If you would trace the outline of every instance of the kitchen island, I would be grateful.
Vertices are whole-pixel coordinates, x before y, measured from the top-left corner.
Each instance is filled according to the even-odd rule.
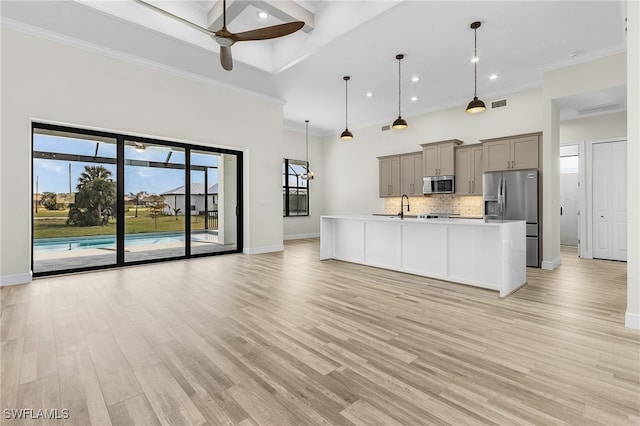
[[[320,260],[333,259],[367,265],[500,291],[500,297],[505,297],[526,283],[526,223],[522,221],[506,221],[499,223],[486,223],[482,220],[472,219],[425,219],[359,215],[334,215],[321,217],[320,247]]]

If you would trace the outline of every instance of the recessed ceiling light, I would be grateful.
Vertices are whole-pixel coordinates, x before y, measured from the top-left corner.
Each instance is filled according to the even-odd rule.
[[[414,102],[418,100],[418,97],[417,96],[413,96],[409,99]]]
[[[372,92],[367,92],[366,94],[367,98],[368,96],[369,98],[374,96],[374,93]]]
[[[473,63],[477,63],[480,59],[480,58],[476,56],[470,59],[472,60],[469,60]]]
[[[269,15],[265,12],[263,11],[259,11],[258,13],[258,17],[261,19],[267,19]]]
[[[496,74],[491,74],[489,77],[490,80],[496,80],[498,77],[498,75]]]
[[[420,78],[419,76],[416,76],[412,77],[411,81],[413,82],[417,82],[421,79]]]

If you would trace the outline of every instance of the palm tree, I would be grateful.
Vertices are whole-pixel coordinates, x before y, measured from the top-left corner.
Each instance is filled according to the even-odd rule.
[[[103,166],[85,166],[85,170],[80,175],[78,179],[76,199],[69,212],[68,223],[83,226],[107,225],[109,219],[113,214],[116,198],[116,191],[115,184],[111,178],[112,173]]]

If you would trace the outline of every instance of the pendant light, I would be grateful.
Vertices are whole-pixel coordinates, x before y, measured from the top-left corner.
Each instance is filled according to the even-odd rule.
[[[392,127],[394,129],[403,129],[408,127],[408,123],[405,119],[401,117],[401,61],[404,57],[404,54],[399,54],[395,56],[398,61],[398,118],[393,122]]]
[[[486,107],[483,101],[479,100],[477,96],[477,64],[478,60],[477,51],[477,29],[481,26],[481,22],[475,20],[469,27],[474,30],[474,55],[473,59],[474,65],[474,96],[473,100],[469,103],[466,109],[466,113],[477,113],[485,111]]]
[[[306,168],[307,172],[301,177],[306,180],[310,180],[314,179],[314,174],[311,170],[310,172],[309,159],[309,143],[308,138],[309,120],[305,120],[306,128]]]
[[[340,139],[345,140],[349,140],[353,139],[353,135],[351,131],[349,131],[348,126],[348,81],[350,80],[350,76],[344,76],[343,79],[345,82],[345,130],[341,133],[340,138]]]

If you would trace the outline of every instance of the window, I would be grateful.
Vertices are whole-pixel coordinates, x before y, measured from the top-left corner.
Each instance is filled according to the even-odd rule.
[[[308,180],[303,177],[307,173],[308,165],[307,161],[284,159],[282,171],[283,173],[283,216],[309,216],[309,193]]]
[[[578,173],[579,169],[578,156],[576,155],[574,156],[564,156],[560,158],[560,174],[571,174]]]

